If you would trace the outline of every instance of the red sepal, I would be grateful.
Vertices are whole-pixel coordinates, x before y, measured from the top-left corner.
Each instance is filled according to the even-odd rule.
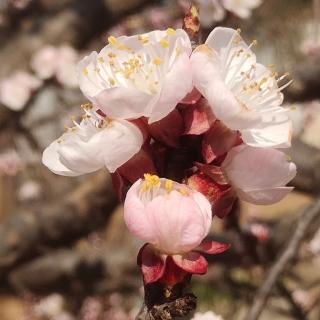
[[[189,274],[189,272],[187,272],[180,268],[174,261],[172,256],[168,256],[166,260],[165,272],[159,281],[162,283],[166,284],[168,286],[174,286],[175,284],[183,282]]]
[[[212,124],[216,120],[210,108],[205,99],[201,99],[196,105],[192,105],[185,108],[181,110],[184,120],[185,125],[185,129],[184,134],[187,135],[200,135],[204,133],[209,130]]]
[[[207,254],[213,255],[222,253],[228,250],[231,246],[230,244],[222,243],[214,241],[206,241],[202,243],[201,243],[198,248],[195,249],[198,251],[203,252]]]
[[[180,138],[183,133],[184,129],[184,125],[182,117],[179,112],[175,109],[164,118],[160,120],[149,125],[149,132],[154,139],[163,143],[171,147],[177,147],[180,142]]]
[[[128,161],[123,165],[117,169],[117,170],[121,176],[122,176],[126,179],[131,183],[137,182],[136,181],[140,178],[142,178],[145,173],[156,174],[157,172],[152,158],[149,152],[144,149],[142,149]]]
[[[206,163],[210,163],[216,159],[216,158],[221,156],[225,154],[233,147],[241,143],[241,139],[239,133],[236,131],[231,130],[224,125],[221,121],[217,120],[205,134],[202,143],[202,155]]]
[[[208,262],[199,252],[193,251],[180,255],[173,255],[172,257],[174,262],[183,270],[189,273],[194,274],[204,274],[207,272],[208,266]]]
[[[185,104],[190,105],[196,104],[201,97],[201,93],[194,87],[192,91],[185,96],[180,102],[181,104]]]
[[[150,244],[146,244],[139,250],[137,261],[142,271],[145,284],[153,283],[159,280],[164,274],[166,267],[166,256],[158,254],[153,248]]]

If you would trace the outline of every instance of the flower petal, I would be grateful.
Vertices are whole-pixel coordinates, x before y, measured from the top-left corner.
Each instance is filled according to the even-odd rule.
[[[239,196],[245,200],[252,200],[262,202],[264,201],[269,204],[280,199],[288,193],[288,188],[282,189],[296,174],[296,167],[293,163],[289,162],[285,154],[277,150],[269,148],[255,148],[242,145],[231,149],[231,150],[222,164],[222,168],[225,172],[232,186],[236,189]],[[278,190],[279,196],[275,198],[275,192],[272,190]],[[254,200],[256,196],[258,198]]]
[[[87,97],[109,116],[116,119],[134,119],[144,116],[150,118],[149,123],[160,120],[172,111],[180,100],[184,98],[192,89],[192,76],[189,69],[189,56],[191,52],[191,43],[185,31],[170,29],[166,31],[155,31],[145,34],[128,37],[123,36],[118,38],[110,37],[110,43],[98,54],[94,52],[80,62],[78,69],[78,75],[81,89]]]
[[[280,201],[281,200],[289,193],[293,190],[293,187],[273,187],[275,188],[256,190],[248,190],[244,191],[240,190],[236,191],[241,199],[250,203],[258,205],[270,205]]]

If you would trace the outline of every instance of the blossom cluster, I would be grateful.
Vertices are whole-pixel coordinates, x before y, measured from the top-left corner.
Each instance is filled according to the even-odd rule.
[[[115,190],[124,200],[124,217],[127,225],[133,234],[146,243],[140,251],[138,258],[146,284],[158,281],[171,285],[183,281],[191,274],[204,274],[207,270],[207,262],[202,253],[216,254],[227,250],[229,246],[223,243],[203,241],[210,231],[213,215],[223,218],[231,209],[236,198],[256,204],[271,204],[280,200],[293,189],[285,185],[296,175],[296,167],[280,149],[289,147],[292,130],[288,110],[282,107],[283,95],[281,91],[291,82],[283,83],[287,75],[279,76],[275,71],[260,64],[252,50],[255,41],[249,45],[241,38],[239,30],[219,27],[212,31],[205,43],[193,49],[188,34],[182,29],[170,29],[132,36],[108,37],[108,44],[99,53],[93,52],[78,64],[77,73],[80,88],[90,102],[82,106],[84,113],[80,121],[72,119],[73,125],[43,152],[43,163],[54,173],[67,176],[78,176],[106,167],[112,175]]]
[[[195,1],[199,8],[200,14],[201,24],[206,27],[210,27],[213,23],[221,21],[226,17],[227,11],[237,16],[242,19],[246,19],[250,18],[253,9],[257,8],[262,4],[263,0],[197,0]]]
[[[31,60],[30,66],[34,73],[34,74],[26,71],[18,70],[8,77],[1,80],[0,83],[0,103],[14,111],[21,111],[27,104],[38,90],[40,90],[45,81],[53,78],[61,85],[67,88],[74,88],[78,87],[78,81],[76,75],[76,67],[79,57],[77,52],[71,47],[67,45],[63,45],[59,47],[49,46],[49,45],[41,48],[35,53]]]

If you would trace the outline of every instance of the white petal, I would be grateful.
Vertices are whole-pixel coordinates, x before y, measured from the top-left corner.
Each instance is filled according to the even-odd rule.
[[[75,172],[66,167],[61,161],[58,151],[60,147],[59,143],[56,141],[54,141],[45,149],[42,156],[42,160],[43,164],[49,168],[50,170],[56,174],[66,176],[77,176],[82,174],[83,173]]]
[[[269,148],[255,148],[243,145],[231,149],[222,165],[232,185],[237,189],[239,189],[245,192],[282,187],[286,185],[296,174],[296,166],[291,162],[289,162],[285,154],[277,150]]]
[[[182,98],[187,95],[192,88],[192,76],[189,69],[189,56],[192,50],[189,38],[184,30],[154,31],[143,35],[128,37],[122,36],[117,39],[111,37],[110,44],[103,48],[99,54],[93,53],[79,64],[78,75],[81,89],[88,98],[102,109],[107,115],[117,119],[134,119],[142,116],[152,117],[153,121],[159,120],[171,112]]]
[[[104,166],[111,172],[113,172],[127,161],[140,150],[143,140],[142,134],[136,126],[126,121],[113,121],[109,123],[103,128],[96,128],[89,122],[83,121],[75,131],[70,131],[65,134],[59,139],[51,144],[45,151],[43,157],[44,164],[52,171],[58,174],[65,175],[78,175],[96,171]]]
[[[291,146],[292,128],[292,122],[287,113],[284,109],[279,107],[280,112],[276,113],[274,111],[272,115],[266,115],[262,117],[262,121],[254,128],[241,131],[243,141],[248,145],[255,147],[266,147],[287,148]]]
[[[274,187],[276,188],[257,190],[253,190],[247,191],[237,190],[238,196],[244,201],[246,201],[253,204],[260,205],[270,205],[280,201],[281,200],[289,193],[293,190],[293,187]]]

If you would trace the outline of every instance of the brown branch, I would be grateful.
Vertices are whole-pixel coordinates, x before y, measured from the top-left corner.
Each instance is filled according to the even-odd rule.
[[[184,293],[189,283],[190,279],[188,278],[183,282],[176,285],[172,288],[166,287],[159,283],[145,285],[145,294],[144,303],[139,313],[136,318],[136,320],[170,320],[177,319],[186,320],[191,319],[192,316],[197,304],[197,298],[191,293]]]
[[[306,209],[304,211],[299,218],[297,226],[294,232],[287,245],[284,249],[280,254],[275,262],[271,268],[264,282],[260,288],[255,296],[255,298],[251,308],[248,313],[246,320],[257,320],[262,312],[265,305],[273,287],[277,281],[279,277],[293,257],[296,255],[301,243],[305,236],[308,229],[315,219],[320,212],[320,198],[315,203]]]
[[[0,277],[5,275],[8,271],[18,264],[31,259],[38,255],[43,251],[43,247],[58,247],[70,244],[79,238],[86,235],[94,230],[99,228],[106,223],[111,213],[117,204],[117,201],[113,193],[110,177],[102,172],[88,179],[72,193],[61,199],[57,199],[52,203],[44,202],[31,212],[22,212],[19,214],[13,214],[8,221],[1,226],[0,233]]]

